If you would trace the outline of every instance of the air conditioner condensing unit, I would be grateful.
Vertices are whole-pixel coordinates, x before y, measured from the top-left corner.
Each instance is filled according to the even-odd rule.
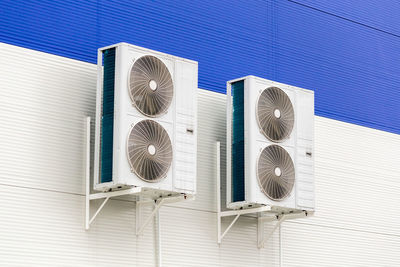
[[[197,117],[197,80],[198,66],[197,62],[169,55],[124,43],[98,49],[98,82],[97,91],[94,189],[104,191],[135,186],[157,191],[195,194],[196,190]]]
[[[227,82],[227,199],[228,208],[235,209],[267,205],[276,211],[314,210],[314,92],[252,76],[241,78]]]

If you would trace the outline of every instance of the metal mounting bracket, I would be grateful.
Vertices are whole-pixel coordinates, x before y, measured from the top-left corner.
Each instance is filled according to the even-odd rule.
[[[216,170],[217,184],[216,188],[217,202],[217,240],[218,244],[221,244],[222,240],[239,218],[241,215],[250,214],[258,214],[257,223],[257,240],[258,248],[263,248],[266,241],[281,224],[285,220],[298,218],[303,217],[310,215],[304,211],[295,213],[283,214],[278,214],[271,211],[271,207],[267,206],[257,207],[245,209],[235,210],[221,211],[221,193],[220,156],[220,142],[216,142]],[[222,233],[222,217],[235,216],[231,222],[226,229]],[[264,224],[268,222],[272,222],[277,221],[266,237],[264,234]],[[268,214],[268,216],[264,215]]]
[[[115,197],[127,195],[136,195],[140,193],[141,193],[142,189],[141,187],[135,187],[127,189],[116,191],[90,194],[88,191],[90,190],[90,186],[89,184],[86,194],[86,202],[85,223],[85,230],[89,230],[90,226],[93,222],[97,216],[104,207],[110,198]],[[104,199],[101,205],[98,207],[93,216],[90,217],[90,206],[91,200],[96,200],[99,199]]]
[[[154,200],[146,200],[144,201],[140,199],[140,196],[138,201],[136,201],[136,234],[137,236],[142,235],[145,228],[151,221],[158,212],[162,205],[166,205],[165,204],[178,202],[195,199],[194,198],[193,196],[183,195],[180,195],[176,196],[170,196],[161,198]],[[146,218],[143,222],[141,221],[142,213],[142,207],[149,204],[153,204],[153,206],[154,206],[152,211]]]
[[[290,213],[286,214],[281,214],[270,216],[259,216],[257,219],[257,242],[258,248],[264,248],[265,243],[275,231],[281,224],[283,222],[286,220],[301,218],[306,217],[310,214],[309,213],[305,211],[301,211],[303,212]],[[275,221],[273,228],[269,231],[267,235],[264,234],[264,229],[265,223],[269,222],[273,222]]]
[[[134,187],[115,191],[95,193],[90,194],[90,138],[91,134],[90,131],[91,117],[86,117],[86,151],[85,162],[86,166],[85,173],[86,184],[85,199],[85,230],[89,230],[90,226],[106,204],[110,198],[128,195],[136,195],[136,234],[138,235],[142,234],[145,228],[157,213],[162,205],[169,203],[173,203],[188,200],[194,199],[194,196],[184,195],[186,194],[173,195],[159,198],[154,200],[152,199],[143,200],[141,193],[144,191],[142,187]],[[142,206],[153,204],[154,208],[150,215],[146,218],[142,224],[141,223]],[[99,199],[104,199],[101,205],[97,209],[94,214],[90,217],[90,205],[92,200],[96,200]]]

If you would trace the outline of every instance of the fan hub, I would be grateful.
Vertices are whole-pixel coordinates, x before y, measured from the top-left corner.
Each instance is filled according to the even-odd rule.
[[[281,111],[279,109],[275,109],[274,111],[274,115],[276,119],[279,119],[281,116]]]
[[[150,80],[149,83],[149,88],[153,91],[155,91],[156,90],[158,86],[156,81],[154,80]]]
[[[156,149],[154,145],[149,145],[147,149],[149,154],[151,155],[155,155],[156,151]]]
[[[281,168],[279,167],[275,167],[274,172],[276,176],[280,177],[282,174]]]

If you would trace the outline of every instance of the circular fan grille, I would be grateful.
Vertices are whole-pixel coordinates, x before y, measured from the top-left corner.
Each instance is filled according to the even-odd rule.
[[[172,102],[173,94],[173,84],[170,72],[164,63],[159,59],[153,56],[143,56],[134,63],[130,71],[129,91],[131,99],[138,110],[145,115],[155,117],[166,112]]]
[[[278,201],[283,199],[287,197],[290,193],[294,185],[295,177],[295,171],[293,162],[289,154],[281,147],[277,145],[271,145],[263,149],[257,163],[257,177],[262,190],[270,199]]]
[[[260,128],[262,132],[266,137],[272,141],[281,141],[289,136],[293,128],[294,122],[294,112],[292,104],[289,98],[285,92],[280,89],[276,87],[271,87],[264,90],[261,94],[258,100],[257,107],[257,120]]]
[[[170,139],[167,132],[161,125],[154,121],[150,120],[142,120],[132,128],[128,138],[128,158],[132,171],[136,173],[138,177],[147,182],[155,182],[165,177],[170,167],[172,160],[172,147]]]

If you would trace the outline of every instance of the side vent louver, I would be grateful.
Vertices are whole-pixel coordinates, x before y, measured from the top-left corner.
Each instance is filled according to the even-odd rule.
[[[103,108],[102,111],[101,134],[101,182],[112,182],[113,160],[113,135],[114,125],[113,121],[114,111],[114,97],[115,75],[115,48],[111,48],[103,52],[103,67],[103,97],[102,104]]]
[[[245,201],[245,151],[244,128],[244,80],[232,83],[231,87],[233,100],[232,109],[232,199],[234,202],[239,201]]]

